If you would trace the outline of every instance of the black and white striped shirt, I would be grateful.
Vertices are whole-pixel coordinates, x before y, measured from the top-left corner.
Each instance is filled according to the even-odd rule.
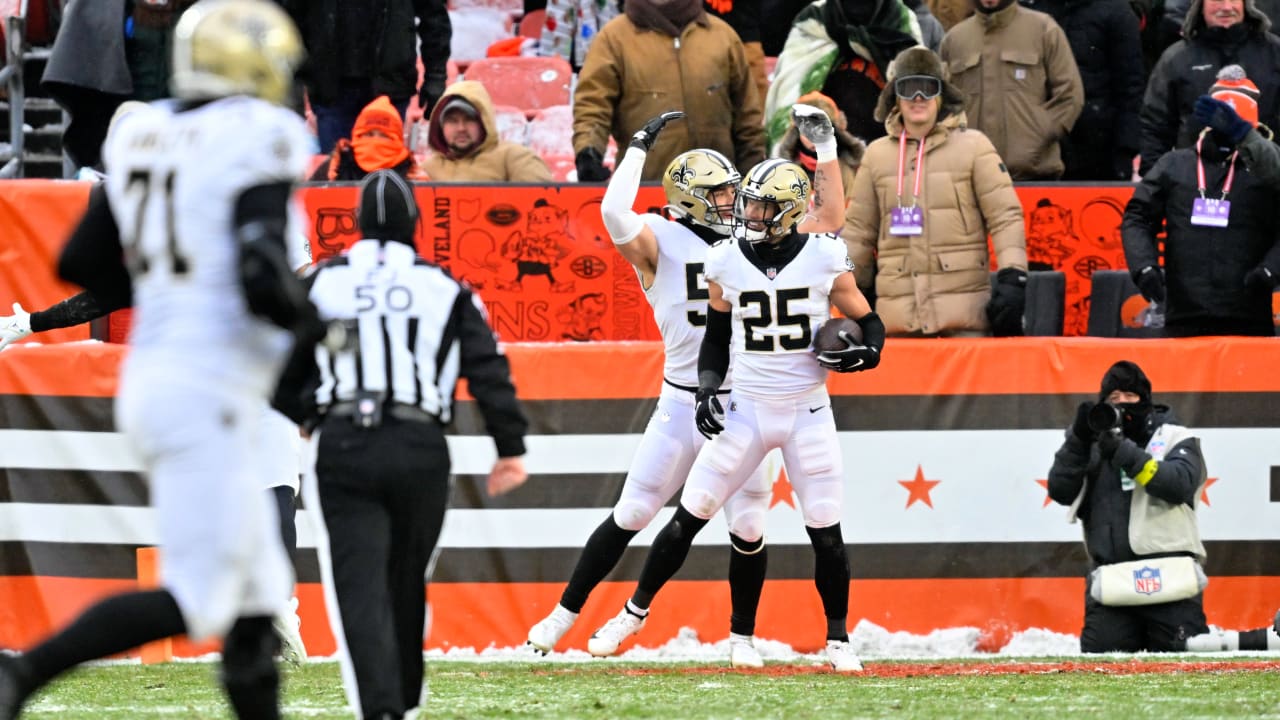
[[[361,391],[383,394],[386,403],[414,406],[448,424],[452,418],[452,400],[458,379],[464,376],[498,445],[500,456],[523,455],[523,436],[528,425],[517,402],[506,358],[499,349],[480,300],[439,267],[418,257],[410,246],[397,242],[368,239],[355,243],[346,254],[320,264],[308,279],[309,296],[324,321],[341,320],[354,334],[340,351],[332,352],[323,343],[314,348],[313,400],[317,413],[337,403],[353,401]],[[298,382],[292,364],[281,385]]]

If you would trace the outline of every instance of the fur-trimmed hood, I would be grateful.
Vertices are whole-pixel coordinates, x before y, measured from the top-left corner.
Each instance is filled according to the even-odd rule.
[[[1184,38],[1190,39],[1207,29],[1203,16],[1203,0],[1192,0],[1183,19],[1182,34]],[[1272,24],[1268,17],[1256,5],[1255,0],[1244,0],[1244,18],[1241,23],[1250,26],[1259,34],[1266,33]]]
[[[951,115],[963,113],[965,97],[950,81],[949,72],[937,54],[923,46],[916,46],[903,51],[893,60],[888,69],[885,87],[882,91],[873,115],[876,122],[885,122],[897,109],[894,83],[897,78],[914,75],[934,76],[942,81],[942,103],[938,117],[939,120]]]

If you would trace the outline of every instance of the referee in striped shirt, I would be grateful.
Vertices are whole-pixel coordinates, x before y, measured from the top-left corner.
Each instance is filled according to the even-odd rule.
[[[443,428],[450,422],[456,381],[465,377],[497,447],[498,458],[488,479],[488,493],[495,496],[521,485],[527,476],[522,460],[527,423],[516,398],[507,360],[498,348],[479,299],[440,268],[416,256],[413,241],[419,212],[410,185],[393,171],[372,172],[360,185],[359,224],[363,237],[343,255],[320,264],[308,279],[310,297],[324,320],[345,332],[332,332],[324,344],[296,350],[277,392],[277,406],[305,426],[314,426],[315,473],[303,483],[307,507],[320,510],[323,527],[318,529],[318,553],[349,701],[362,718],[399,718],[420,704],[423,682],[424,586],[448,504],[450,462]]]

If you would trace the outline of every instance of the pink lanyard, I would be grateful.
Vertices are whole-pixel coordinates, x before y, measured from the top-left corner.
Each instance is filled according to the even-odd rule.
[[[905,166],[907,133],[904,129],[900,136],[900,144],[897,180],[897,197],[899,207],[903,207],[903,188],[906,170]],[[916,164],[911,207],[915,206],[920,193],[921,178],[923,174],[923,167],[925,143],[923,138],[918,143],[918,150]]]
[[[1206,181],[1204,167],[1201,161],[1201,144],[1203,140],[1203,134],[1197,141],[1196,145],[1197,159],[1197,171],[1198,191],[1201,198],[1205,198],[1206,186]],[[1225,200],[1231,188],[1234,177],[1234,165],[1238,151],[1232,153],[1229,160],[1229,169],[1222,190],[1222,196],[1219,200]]]

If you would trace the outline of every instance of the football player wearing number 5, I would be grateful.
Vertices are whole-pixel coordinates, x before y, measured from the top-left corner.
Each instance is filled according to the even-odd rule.
[[[835,424],[825,386],[827,369],[846,370],[875,368],[884,339],[884,329],[853,281],[843,244],[830,235],[802,232],[812,223],[802,223],[811,187],[802,167],[776,158],[755,166],[744,177],[735,200],[735,233],[708,250],[705,266],[709,297],[706,328],[699,350],[694,416],[697,429],[713,439],[695,459],[674,517],[657,536],[646,561],[635,593],[620,613],[595,633],[592,645],[615,647],[642,626],[654,596],[681,566],[697,532],[739,491],[768,452],[780,448],[801,505],[817,558],[815,579],[828,617],[828,655],[837,671],[854,671],[862,667],[848,645],[846,628],[849,570],[840,529],[843,477]],[[860,323],[867,343],[823,355],[821,364],[811,349],[815,330],[829,318],[831,304]],[[827,227],[838,227],[843,195],[837,190],[814,200],[818,212],[834,208],[837,219]],[[833,148],[818,142],[820,162],[832,161],[830,169],[820,163],[818,175],[839,177]],[[731,354],[734,380],[727,404],[717,395],[730,367]]]
[[[663,181],[671,220],[655,214],[637,215],[633,208],[646,156],[662,126],[683,116],[673,111],[651,119],[633,139],[610,182],[601,206],[604,222],[620,254],[634,266],[663,338],[665,355],[663,388],[656,408],[635,455],[614,510],[590,536],[556,608],[529,631],[529,645],[548,653],[574,624],[589,594],[618,563],[629,541],[650,523],[683,483],[705,440],[693,425],[697,378],[697,357],[706,326],[706,287],[703,268],[710,245],[729,236],[733,224],[732,211],[740,174],[723,154],[707,149],[693,149],[675,157],[664,170]],[[735,667],[761,667],[762,660],[753,642],[756,611],[768,561],[763,536],[770,486],[763,473],[755,471],[725,506],[730,535],[729,583],[731,587],[730,664]],[[587,648],[595,655],[612,655],[623,638],[604,635],[591,638]],[[802,108],[798,112],[812,120],[801,126],[819,134],[826,118],[819,110]],[[838,213],[813,220],[831,230],[840,227]],[[821,168],[839,183],[839,167],[833,150],[830,164]],[[840,197],[839,186],[827,190]]]

